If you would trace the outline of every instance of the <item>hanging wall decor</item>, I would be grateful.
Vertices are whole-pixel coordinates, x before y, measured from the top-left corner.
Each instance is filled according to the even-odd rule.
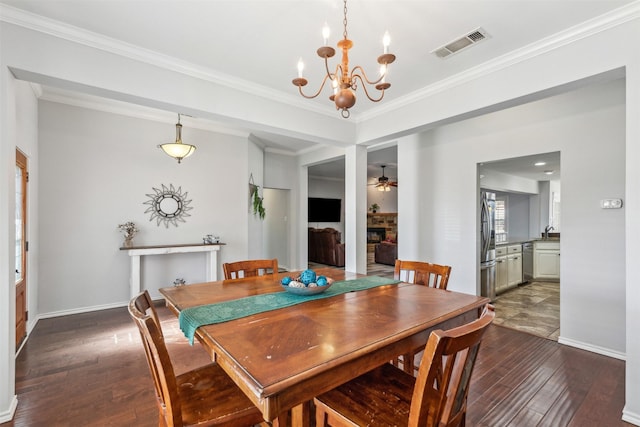
[[[143,203],[150,206],[145,211],[145,213],[151,213],[150,221],[156,220],[158,227],[162,222],[167,229],[170,223],[178,227],[178,221],[185,222],[185,218],[191,215],[187,212],[193,209],[189,206],[192,200],[187,199],[188,192],[182,192],[180,186],[176,189],[171,183],[168,187],[161,183],[161,188],[153,188],[154,193],[145,194],[150,199]]]
[[[251,173],[249,183],[249,193],[253,210],[254,216],[258,216],[260,219],[264,219],[266,211],[263,205],[263,198],[259,196],[259,186],[254,183],[252,174]]]

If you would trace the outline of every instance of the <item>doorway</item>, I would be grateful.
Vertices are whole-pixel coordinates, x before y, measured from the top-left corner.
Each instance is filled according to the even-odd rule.
[[[479,188],[491,192],[496,196],[496,218],[495,226],[496,295],[493,301],[496,311],[496,324],[519,330],[557,341],[560,334],[560,224],[561,214],[560,181],[560,152],[551,152],[478,164]],[[546,230],[548,235],[543,241]]]
[[[26,337],[26,324],[27,320],[26,299],[27,269],[27,255],[28,245],[26,233],[27,227],[27,187],[28,177],[27,158],[20,150],[16,150],[16,174],[15,178],[16,192],[15,190],[16,198],[15,202],[16,208],[15,217],[16,225],[15,248],[15,258],[16,262],[15,266],[16,306],[16,352],[21,344]]]

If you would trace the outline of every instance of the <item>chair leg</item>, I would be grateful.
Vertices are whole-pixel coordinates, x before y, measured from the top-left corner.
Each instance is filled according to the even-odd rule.
[[[405,354],[401,357],[403,357],[403,370],[413,376],[414,374],[414,354],[412,353],[408,353],[410,354]]]
[[[318,427],[324,427],[326,426],[327,418],[326,420],[327,415],[322,406],[316,405],[315,411],[316,415],[315,417],[316,419],[315,426]]]
[[[291,425],[298,425],[300,426],[307,425],[308,427],[311,414],[311,401],[307,401],[291,409]]]

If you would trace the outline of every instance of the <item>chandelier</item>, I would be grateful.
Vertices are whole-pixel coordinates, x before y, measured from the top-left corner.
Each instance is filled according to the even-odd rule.
[[[196,145],[184,144],[182,141],[181,134],[182,126],[180,122],[180,118],[181,114],[178,114],[178,122],[176,125],[176,141],[173,143],[166,143],[157,146],[160,148],[168,155],[178,160],[178,163],[181,163],[181,160],[191,155],[196,149]]]
[[[304,63],[301,58],[298,62],[298,77],[292,80],[293,84],[298,87],[301,95],[305,98],[312,99],[319,95],[328,80],[331,81],[333,91],[329,99],[335,102],[336,110],[340,110],[343,118],[348,118],[350,114],[349,109],[355,105],[356,99],[355,92],[360,82],[368,99],[374,102],[379,102],[384,97],[384,91],[390,87],[390,83],[384,82],[388,71],[388,65],[395,61],[395,55],[388,53],[390,38],[389,33],[385,32],[383,39],[384,52],[376,59],[380,66],[380,77],[374,81],[369,80],[361,66],[357,65],[350,71],[349,64],[348,52],[354,43],[348,38],[347,29],[347,1],[344,0],[343,39],[337,43],[337,47],[342,50],[342,61],[336,67],[333,73],[329,71],[328,58],[335,56],[335,49],[327,45],[330,31],[326,23],[322,32],[325,45],[317,49],[317,55],[324,59],[326,73],[317,92],[312,95],[305,95],[301,88],[309,83],[303,76]],[[378,98],[374,98],[369,94],[367,85],[373,85],[380,93]]]

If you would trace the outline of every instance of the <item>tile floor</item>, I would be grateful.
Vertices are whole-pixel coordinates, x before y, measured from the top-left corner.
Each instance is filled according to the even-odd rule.
[[[495,323],[507,327],[557,341],[559,336],[560,329],[559,315],[560,311],[559,306],[560,301],[559,292],[560,283],[556,282],[531,282],[508,291],[497,296],[494,302],[496,313]]]

